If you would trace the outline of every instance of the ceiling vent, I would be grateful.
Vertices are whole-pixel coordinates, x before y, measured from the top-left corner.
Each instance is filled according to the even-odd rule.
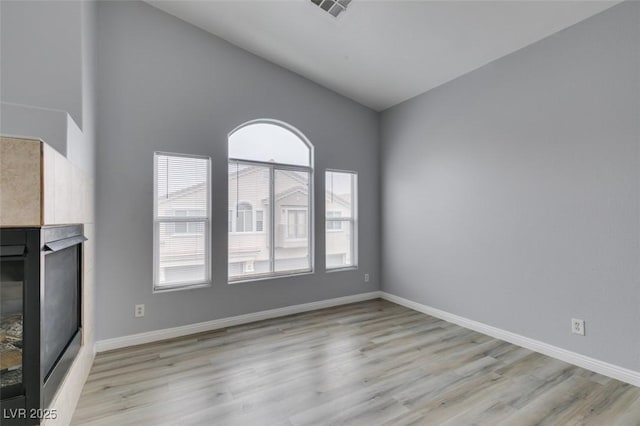
[[[318,6],[323,10],[330,14],[334,17],[338,17],[342,13],[346,11],[347,7],[352,0],[311,0],[311,2]]]

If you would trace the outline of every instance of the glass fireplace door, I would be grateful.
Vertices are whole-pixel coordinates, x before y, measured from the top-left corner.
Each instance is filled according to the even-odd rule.
[[[23,325],[25,274],[25,246],[3,246],[0,267],[0,392],[3,398],[23,394]]]

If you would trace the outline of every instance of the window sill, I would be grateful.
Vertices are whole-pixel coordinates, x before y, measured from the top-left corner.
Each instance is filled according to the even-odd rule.
[[[207,281],[205,282],[193,283],[185,284],[181,284],[162,286],[154,286],[153,291],[154,294],[180,291],[198,289],[211,287],[211,281]]]
[[[355,266],[338,267],[334,268],[326,268],[325,271],[327,273],[339,272],[352,271],[356,271],[358,270],[358,266],[357,265]]]
[[[278,274],[263,276],[258,276],[228,280],[228,284],[231,285],[263,281],[286,278],[303,276],[315,274],[313,270],[310,271],[305,271],[290,273]]]

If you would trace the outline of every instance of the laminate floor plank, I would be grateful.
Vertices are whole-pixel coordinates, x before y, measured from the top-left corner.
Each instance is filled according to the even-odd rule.
[[[72,424],[85,426],[138,425],[168,426],[205,425],[263,425],[286,426],[323,425],[439,425],[447,426],[496,425],[611,425],[640,426],[640,388],[626,384],[383,300],[372,300],[247,324],[98,354],[75,411]]]

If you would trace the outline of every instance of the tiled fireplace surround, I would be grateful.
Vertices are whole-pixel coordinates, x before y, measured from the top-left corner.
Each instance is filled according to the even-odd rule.
[[[44,142],[38,140],[7,137],[0,137],[0,227],[24,227],[80,223],[84,224],[84,232],[88,239],[84,244],[83,263],[82,313],[83,333],[83,340],[81,349],[52,403],[50,409],[55,410],[56,418],[43,421],[43,426],[64,425],[69,423],[80,392],[89,372],[95,355],[94,346],[94,241],[95,232],[94,219],[94,182],[87,174]]]

